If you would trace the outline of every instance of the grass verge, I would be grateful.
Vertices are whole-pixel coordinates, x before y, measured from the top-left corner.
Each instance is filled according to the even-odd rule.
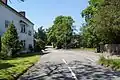
[[[36,54],[32,53],[27,53],[29,54],[22,54],[20,57],[14,58],[7,60],[0,60],[0,80],[14,80],[16,78],[25,71],[31,66],[35,63],[40,59],[40,57],[39,53],[34,53]]]
[[[119,71],[120,71],[120,59],[106,59],[105,57],[101,56],[101,58],[99,60],[99,64],[104,65],[102,66],[108,67],[114,70]]]
[[[72,50],[79,50],[90,51],[95,51],[95,48],[76,48]]]

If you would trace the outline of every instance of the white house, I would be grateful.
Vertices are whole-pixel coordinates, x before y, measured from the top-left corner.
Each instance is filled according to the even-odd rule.
[[[5,34],[3,33],[6,32],[7,29],[9,24],[12,22],[13,22],[17,30],[20,42],[21,40],[23,44],[25,49],[24,51],[29,51],[29,46],[35,47],[34,46],[34,36],[33,38],[34,30],[34,25],[30,20],[26,18],[25,13],[24,11],[18,12],[14,9],[8,5],[7,4],[7,0],[0,0],[0,35],[1,35]]]

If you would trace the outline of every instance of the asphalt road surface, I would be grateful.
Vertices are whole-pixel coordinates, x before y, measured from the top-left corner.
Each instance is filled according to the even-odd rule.
[[[120,80],[120,72],[116,72],[109,69],[103,67],[97,64],[97,61],[99,58],[98,54],[93,52],[76,50],[57,50],[50,48],[48,48],[44,53],[46,54],[42,56],[39,62],[34,65],[36,66],[34,66],[28,70],[25,74],[18,79],[19,80]]]

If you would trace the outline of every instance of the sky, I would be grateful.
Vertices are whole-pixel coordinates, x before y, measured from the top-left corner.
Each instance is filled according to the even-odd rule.
[[[20,2],[17,0],[11,0],[12,3],[9,2],[8,4],[12,7],[18,11],[25,11],[26,13],[26,17],[30,20],[36,25],[34,27],[36,31],[38,27],[43,26],[45,27],[43,28],[47,28],[51,27],[55,18],[56,17],[60,15],[69,16],[71,16],[74,20],[75,22],[74,24],[78,30],[82,24],[83,22],[84,24],[84,20],[81,16],[82,9],[83,11],[88,5],[88,0],[25,0],[25,2]]]

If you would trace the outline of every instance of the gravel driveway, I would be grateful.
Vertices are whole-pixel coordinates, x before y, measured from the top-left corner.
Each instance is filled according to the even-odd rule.
[[[50,48],[48,48],[47,51],[45,51],[46,54],[42,56],[40,61],[34,66],[28,70],[25,74],[18,79],[19,80],[120,80],[120,72],[116,72],[109,69],[107,69],[101,66],[96,63],[99,58],[98,54],[94,53],[95,52],[83,51],[66,50],[57,50]]]

